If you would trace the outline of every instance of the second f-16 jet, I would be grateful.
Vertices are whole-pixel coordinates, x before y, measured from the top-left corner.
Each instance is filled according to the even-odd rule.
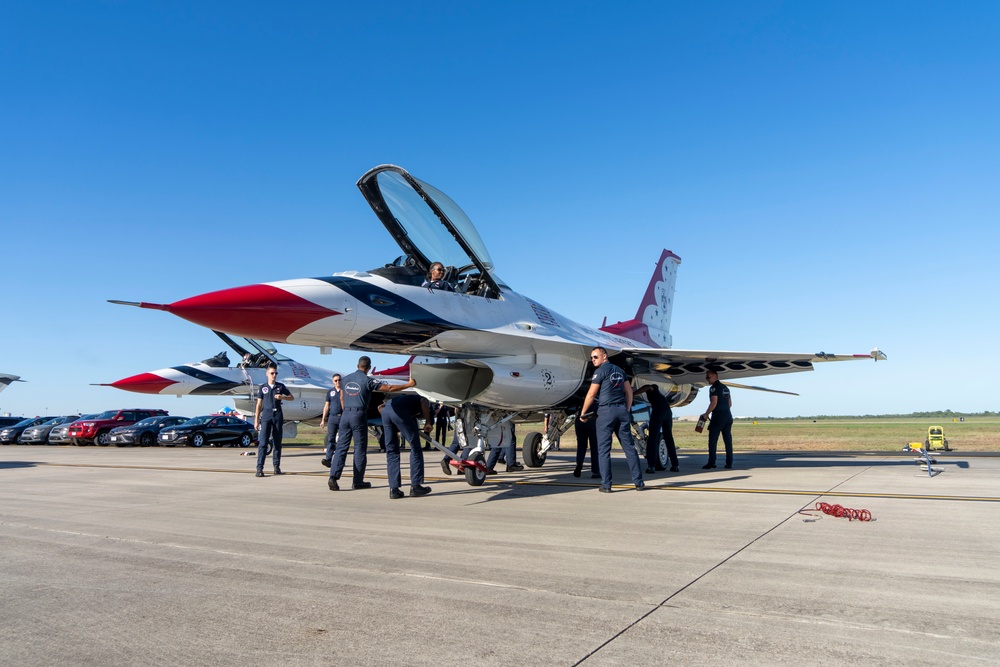
[[[886,358],[877,348],[866,354],[780,353],[672,349],[669,331],[679,256],[664,249],[634,319],[594,328],[573,321],[511,288],[500,276],[476,228],[457,204],[443,192],[394,165],[381,165],[365,173],[356,184],[403,254],[386,265],[363,271],[352,270],[321,277],[278,281],[215,291],[166,304],[116,301],[112,302],[166,311],[203,326],[236,336],[310,346],[421,356],[409,366],[419,394],[459,407],[463,433],[478,436],[468,464],[457,463],[472,484],[482,484],[481,451],[489,442],[488,434],[514,419],[536,418],[542,412],[551,414],[547,433],[529,433],[522,445],[525,460],[531,467],[543,464],[547,449],[569,425],[579,409],[593,373],[588,354],[594,346],[602,346],[635,384],[655,383],[663,389],[675,407],[690,403],[704,384],[705,370],[714,369],[725,383],[760,376],[813,370],[815,364],[848,360]],[[429,269],[439,261],[445,269],[430,281]]]
[[[101,385],[138,393],[183,396],[217,396],[233,399],[237,410],[244,418],[253,419],[257,388],[266,383],[266,367],[271,362],[277,366],[279,381],[286,385],[296,400],[286,402],[283,407],[285,422],[283,434],[287,438],[296,438],[298,421],[319,425],[328,393],[333,387],[333,371],[299,362],[281,353],[269,342],[228,335],[215,330],[216,335],[235,353],[238,362],[233,366],[226,351],[199,362],[187,363],[134,375]],[[387,380],[408,379],[408,366],[380,370],[374,374]],[[375,427],[382,423],[376,405],[372,405],[369,415]]]
[[[278,370],[278,378],[293,394],[296,400],[286,402],[283,407],[286,420],[284,437],[295,438],[298,421],[319,421],[328,391],[333,388],[332,371],[300,363],[278,352],[276,348],[266,342],[217,332],[216,333],[236,355],[237,363],[233,366],[226,351],[200,362],[183,364],[131,376],[103,385],[139,393],[182,396],[188,395],[229,397],[233,399],[236,409],[245,417],[253,417],[257,388],[268,382],[265,374],[268,363],[276,363]]]

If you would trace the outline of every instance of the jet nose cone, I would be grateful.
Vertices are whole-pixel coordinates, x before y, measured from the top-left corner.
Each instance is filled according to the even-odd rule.
[[[177,383],[152,373],[142,373],[113,382],[110,386],[123,390],[140,393],[155,394],[159,394],[164,389]]]
[[[285,342],[289,335],[315,321],[341,313],[310,301],[284,289],[272,285],[258,284],[211,292],[172,303],[166,309],[182,318],[208,328],[250,338]]]

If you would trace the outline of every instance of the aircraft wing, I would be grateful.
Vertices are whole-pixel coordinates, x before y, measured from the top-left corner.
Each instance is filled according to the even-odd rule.
[[[15,381],[24,382],[23,380],[20,380],[20,376],[9,374],[4,373],[0,373],[0,391],[2,391],[10,384]]]
[[[723,380],[808,371],[817,363],[866,359],[885,360],[887,356],[876,348],[867,354],[790,353],[748,352],[636,348],[623,348],[615,357],[624,356],[632,367],[637,377],[648,380],[669,381],[678,384],[704,384],[706,370],[715,370]]]

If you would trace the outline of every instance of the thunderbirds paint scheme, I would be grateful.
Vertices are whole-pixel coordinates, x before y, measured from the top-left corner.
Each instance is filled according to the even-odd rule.
[[[510,288],[494,270],[494,263],[472,222],[449,196],[396,166],[382,165],[367,172],[358,182],[361,192],[404,254],[389,264],[366,271],[346,271],[323,277],[279,281],[216,291],[167,304],[119,302],[144,308],[164,310],[202,326],[238,336],[312,346],[429,357],[409,365],[418,393],[462,408],[463,432],[477,434],[477,450],[489,444],[485,434],[514,419],[540,412],[555,413],[547,434],[530,433],[522,447],[528,465],[541,465],[550,442],[571,424],[593,373],[588,356],[592,346],[606,347],[613,362],[624,369],[636,384],[660,384],[676,407],[693,401],[708,369],[715,369],[723,381],[812,370],[818,362],[886,358],[877,348],[868,354],[772,353],[672,349],[669,329],[679,256],[664,249],[634,319],[595,329],[575,322]],[[447,269],[443,281],[423,286],[432,262],[442,262]],[[482,482],[479,475],[473,474],[470,483]]]
[[[282,354],[268,342],[216,333],[241,361],[231,367],[229,357],[225,351],[205,360],[142,373],[101,385],[138,393],[183,396],[188,395],[229,397],[233,399],[237,410],[246,418],[253,419],[257,388],[266,382],[266,367],[271,361],[277,365],[279,381],[286,385],[296,399],[284,403],[283,410],[286,420],[284,434],[285,438],[294,438],[297,432],[296,422],[319,424],[328,392],[333,389],[332,371],[298,362]],[[408,379],[408,365],[376,372],[376,376],[389,380]],[[381,423],[377,410],[374,405],[372,417],[375,426]]]

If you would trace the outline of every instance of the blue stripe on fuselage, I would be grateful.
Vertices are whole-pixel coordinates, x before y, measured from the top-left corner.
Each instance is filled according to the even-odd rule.
[[[378,328],[367,333],[353,342],[351,347],[357,349],[390,352],[398,352],[400,347],[406,347],[422,343],[444,332],[454,330],[468,330],[469,328],[448,321],[398,294],[364,281],[342,276],[317,278],[342,290],[367,306],[397,321]]]
[[[243,383],[237,383],[190,366],[184,365],[185,366],[172,367],[172,369],[201,381],[209,384],[193,389],[190,394],[216,394],[243,385]]]

